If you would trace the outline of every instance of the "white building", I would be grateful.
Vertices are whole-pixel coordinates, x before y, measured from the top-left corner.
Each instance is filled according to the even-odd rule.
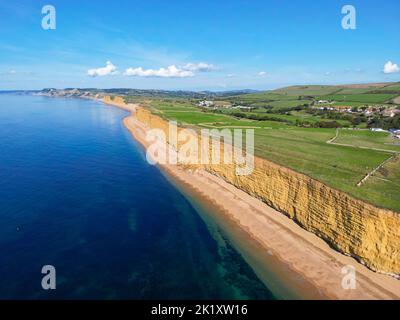
[[[203,100],[205,101],[200,101],[198,105],[198,106],[203,107],[210,107],[214,105],[214,103],[215,102],[211,101]]]
[[[374,132],[387,132],[387,131],[381,128],[371,128],[370,130]]]
[[[400,110],[396,109],[392,110],[391,109],[390,116],[392,118],[396,116],[396,115],[400,114]]]

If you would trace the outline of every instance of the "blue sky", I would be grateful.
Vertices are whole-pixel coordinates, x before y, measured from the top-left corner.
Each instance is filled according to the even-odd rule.
[[[13,1],[0,0],[0,90],[17,89],[39,89],[45,87],[93,87],[106,88],[117,87],[200,90],[225,90],[249,88],[258,89],[267,89],[293,84],[325,84],[400,81],[400,2],[396,0],[357,0],[339,1],[335,0],[313,1],[309,0],[195,1],[80,0]],[[340,9],[348,3],[356,8],[357,26],[356,30],[343,30],[341,23],[343,16]],[[41,26],[43,16],[42,7],[49,4],[56,8],[56,30],[44,30]],[[384,65],[390,61],[390,73],[383,73]]]

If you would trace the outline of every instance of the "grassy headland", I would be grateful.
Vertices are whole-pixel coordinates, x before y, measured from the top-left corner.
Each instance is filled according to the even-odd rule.
[[[387,85],[358,88],[350,86],[299,86],[264,92],[211,98],[208,106],[199,106],[204,99],[194,98],[148,98],[129,96],[127,100],[136,101],[140,100],[154,112],[166,119],[177,120],[180,125],[198,128],[255,128],[255,151],[257,156],[262,157],[305,174],[330,186],[378,206],[400,211],[400,164],[396,156],[360,187],[356,185],[364,176],[400,150],[400,140],[387,131],[377,132],[367,129],[372,127],[388,125],[400,130],[400,115],[396,112],[400,107],[392,101],[400,95],[400,85],[394,84]],[[331,144],[327,142],[335,137]]]

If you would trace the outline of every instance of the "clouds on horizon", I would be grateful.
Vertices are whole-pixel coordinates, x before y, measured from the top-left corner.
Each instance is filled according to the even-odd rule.
[[[117,66],[113,65],[111,61],[107,61],[105,67],[102,67],[93,69],[89,69],[87,73],[89,77],[95,77],[104,76],[112,74],[116,74],[117,70]]]
[[[211,64],[202,62],[198,63],[188,63],[182,66],[171,65],[167,67],[162,67],[158,69],[144,69],[143,67],[127,68],[123,74],[125,76],[149,77],[172,78],[182,78],[191,77],[195,76],[197,72],[209,72],[217,69],[215,66]],[[110,75],[118,73],[117,68],[111,61],[107,61],[105,67],[96,68],[88,70],[87,75],[91,77],[98,77]]]
[[[214,65],[202,62],[198,63],[188,63],[181,68],[184,70],[185,70],[193,72],[208,72],[213,71],[217,69]]]
[[[193,78],[202,73],[212,72],[221,69],[212,64],[204,62],[192,62],[172,63],[166,66],[157,68],[148,68],[141,66],[137,66],[125,68],[120,68],[115,65],[109,60],[104,67],[89,69],[86,74],[92,78],[109,76],[110,75],[121,75],[117,79],[122,83],[124,77],[141,78],[178,79]],[[224,85],[227,87],[256,87],[265,86],[271,83],[285,83],[285,77],[293,77],[294,71],[298,78],[304,79],[298,83],[333,83],[340,82],[339,78],[340,72],[330,70],[328,71],[311,72],[306,70],[290,70],[286,73],[278,72],[271,70],[267,72],[262,69],[253,73],[242,73],[238,79],[236,73],[220,74],[226,79],[231,79]],[[350,69],[342,70],[342,75],[345,73],[353,73],[355,76],[347,81],[356,83],[364,80],[357,76],[365,72],[365,69],[358,68],[356,69]],[[400,72],[399,66],[391,61],[388,61],[384,66],[382,74],[394,74]],[[225,80],[218,78],[217,74],[216,76],[197,78],[195,79],[202,79],[199,86],[204,86],[207,80],[215,87]],[[326,80],[319,81],[322,74]],[[374,72],[379,72],[377,68]],[[179,82],[170,82],[175,84]],[[243,83],[245,79],[246,84]]]
[[[150,77],[174,78],[179,78],[192,77],[195,75],[194,72],[186,70],[183,69],[175,66],[176,65],[172,65],[165,68],[153,69],[143,69],[142,67],[132,68],[128,68],[123,74],[127,76]]]

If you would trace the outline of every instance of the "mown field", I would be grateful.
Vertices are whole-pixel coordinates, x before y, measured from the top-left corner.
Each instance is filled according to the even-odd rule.
[[[386,206],[394,209],[399,211],[400,195],[400,157],[397,157],[395,160],[388,163],[382,168],[364,184],[362,188],[360,188],[359,193],[362,197],[368,199],[374,203],[381,203]]]
[[[371,148],[388,150],[393,151],[400,152],[400,140],[394,138],[391,134],[384,132],[374,132],[367,130],[358,130],[340,129],[338,137],[335,141],[336,143],[347,144],[352,145],[356,147],[366,147]]]
[[[388,83],[390,84],[379,86],[364,86],[360,88],[349,86],[293,86],[275,90],[239,96],[229,97],[233,101],[237,101],[255,103],[262,101],[278,101],[299,100],[307,98],[308,102],[315,100],[321,100],[344,101],[375,104],[373,103],[384,103],[395,97],[400,95],[400,83]]]
[[[293,99],[295,100],[281,100],[264,102],[260,102],[250,103],[249,106],[252,107],[259,108],[266,107],[270,107],[271,110],[278,111],[282,109],[293,108],[306,104],[310,104],[312,102],[309,100]]]
[[[323,99],[333,101],[342,101],[359,102],[368,104],[383,103],[388,102],[388,101],[396,96],[395,94],[371,94],[367,93],[363,94],[345,94],[339,93],[339,94],[323,96]]]
[[[321,122],[326,122],[330,120],[317,115],[310,114],[302,110],[300,111],[291,111],[288,113],[266,113],[265,110],[255,110],[250,112],[246,112],[247,117],[252,115],[257,116],[262,116],[271,120],[284,122],[290,124],[294,125],[298,122],[314,124]],[[350,126],[350,121],[337,119],[336,122],[343,126]],[[234,116],[237,111],[227,110],[222,110],[222,114],[232,115]]]
[[[384,177],[377,177],[361,187],[355,186],[365,175],[391,156],[390,151],[400,151],[400,146],[395,146],[387,134],[365,130],[341,130],[336,143],[348,144],[353,146],[344,146],[326,143],[336,135],[336,129],[314,128],[304,128],[278,121],[256,121],[236,118],[230,115],[203,111],[189,103],[168,103],[160,101],[152,101],[151,105],[152,111],[167,119],[177,120],[181,125],[209,128],[253,128],[255,132],[256,155],[270,160],[298,171],[316,179],[332,187],[346,192],[356,197],[381,207],[389,208],[400,212],[400,166],[389,164],[383,173],[378,173]],[[297,118],[305,114],[300,111],[290,116]],[[384,151],[373,150],[372,148],[388,150],[388,152]],[[259,96],[266,97],[271,95],[265,94]],[[325,91],[325,87],[320,90]],[[362,145],[364,149],[359,148]]]
[[[293,87],[283,88],[281,89],[275,90],[276,93],[293,96],[291,95],[313,96],[321,96],[331,94],[340,90],[340,88],[333,86],[295,86]]]
[[[400,91],[400,83],[396,83],[398,84],[394,84],[390,85],[377,89],[379,91],[389,91],[387,90],[394,91]]]

